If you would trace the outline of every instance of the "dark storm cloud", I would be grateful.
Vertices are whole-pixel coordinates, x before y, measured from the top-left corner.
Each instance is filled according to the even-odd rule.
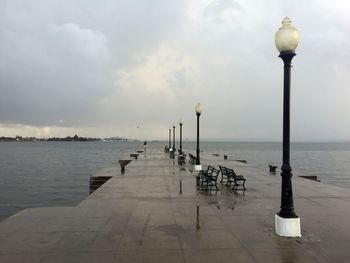
[[[282,63],[275,48],[273,39],[283,17],[289,15],[300,32],[301,38],[292,73],[292,139],[337,138],[348,138],[350,126],[342,117],[350,114],[349,68],[350,4],[346,0],[326,1],[245,1],[241,0],[141,1],[137,0],[123,1],[8,1],[0,0],[0,132],[41,131],[45,134],[54,133],[62,135],[67,132],[90,132],[92,136],[124,135],[129,137],[166,138],[167,128],[181,116],[185,119],[187,137],[194,137],[194,106],[199,101],[203,102],[203,137],[243,139],[280,139],[282,122]]]
[[[115,87],[113,83],[113,74],[116,69],[133,63],[130,58],[136,50],[148,49],[157,44],[159,40],[181,17],[178,13],[181,3],[176,5],[166,4],[162,1],[154,1],[148,4],[137,1],[96,1],[92,2],[80,1],[30,1],[26,2],[14,1],[1,1],[0,52],[0,85],[1,89],[0,104],[0,121],[4,123],[18,123],[34,125],[55,125],[62,119],[66,125],[73,125],[78,124],[96,111],[96,104],[102,99],[109,96]]]

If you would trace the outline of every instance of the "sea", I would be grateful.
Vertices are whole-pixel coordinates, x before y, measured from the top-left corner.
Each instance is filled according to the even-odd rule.
[[[102,168],[118,165],[118,160],[143,148],[143,142],[106,141],[90,142],[0,142],[0,221],[26,208],[49,206],[74,206],[89,195],[89,177]],[[316,175],[323,183],[335,185],[345,188],[350,189],[350,142],[293,142],[291,146],[291,164],[294,175]],[[249,164],[266,170],[268,165],[272,164],[280,167],[282,162],[282,144],[278,142],[201,142],[200,146],[202,156],[215,154],[226,155],[231,159],[246,160]],[[162,151],[167,142],[158,141],[148,142],[147,149],[152,150]],[[196,142],[183,142],[183,151],[195,154]]]

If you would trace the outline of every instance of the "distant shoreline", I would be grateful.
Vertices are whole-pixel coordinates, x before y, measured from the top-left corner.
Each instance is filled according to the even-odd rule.
[[[81,137],[77,135],[64,137],[51,137],[47,138],[27,137],[23,137],[18,135],[14,137],[2,136],[0,138],[0,142],[39,142],[43,141],[66,142],[92,142],[101,141],[132,142],[140,142],[145,140],[135,139],[131,139],[123,137],[118,136],[105,138],[91,137]],[[252,139],[232,139],[226,138],[222,139],[208,138],[202,138],[199,142],[208,143],[223,143],[227,142],[234,143],[282,143],[282,140],[274,140]],[[311,139],[309,140],[292,140],[291,143],[350,143],[350,139]],[[170,141],[166,140],[151,139],[147,142],[163,142],[167,144]],[[189,143],[196,142],[196,139],[183,139],[184,143],[188,142]],[[178,139],[175,140],[178,142]]]
[[[5,136],[0,137],[0,142],[38,142],[45,141],[74,142],[84,142],[105,141],[121,141],[125,142],[129,140],[129,139],[121,137],[100,138],[79,137],[78,135],[73,135],[75,136],[68,136],[63,138],[57,137],[46,138],[26,137],[19,136],[13,137],[3,137]]]

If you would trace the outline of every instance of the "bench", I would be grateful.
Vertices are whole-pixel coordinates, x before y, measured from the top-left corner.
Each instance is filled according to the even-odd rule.
[[[165,145],[164,150],[165,153],[169,153],[169,148],[170,147],[166,146]]]
[[[226,171],[226,167],[220,166],[219,164],[219,168],[221,173],[221,179],[220,183],[222,183],[226,178],[226,184],[227,186],[228,178]]]
[[[217,179],[219,175],[220,172],[221,171],[211,166],[208,166],[208,167],[207,171],[203,170],[206,171],[202,173],[201,178],[202,182],[201,185],[206,184],[206,186],[205,190],[208,190],[209,186],[211,187],[215,186],[216,190],[219,190],[217,186]]]
[[[197,158],[193,155],[190,153],[188,153],[189,157],[189,163],[192,164],[196,164],[196,162]]]
[[[269,165],[268,164],[270,173],[276,173],[276,168],[278,167],[273,165]]]
[[[182,153],[178,155],[178,164],[180,165],[184,165],[186,162],[186,155],[183,151]]]
[[[232,189],[235,190],[239,190],[240,187],[242,191],[243,190],[246,190],[245,185],[246,180],[243,175],[237,175],[234,171],[234,170],[229,168],[220,166],[220,170],[222,175],[221,183],[223,180],[225,175],[227,181],[226,184],[226,186],[231,186],[233,182],[233,184],[234,184]]]
[[[202,186],[203,183],[203,178],[209,174],[213,173],[212,172],[212,169],[215,167],[213,167],[210,165],[209,165],[206,170],[201,170],[199,171],[197,176],[199,180],[199,183],[200,181]]]

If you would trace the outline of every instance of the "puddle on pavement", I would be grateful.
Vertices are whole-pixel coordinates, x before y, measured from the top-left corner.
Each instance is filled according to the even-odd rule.
[[[189,233],[191,229],[187,228],[184,228],[181,226],[173,224],[169,225],[165,225],[157,226],[154,228],[156,229],[163,232],[168,235],[173,235]]]

